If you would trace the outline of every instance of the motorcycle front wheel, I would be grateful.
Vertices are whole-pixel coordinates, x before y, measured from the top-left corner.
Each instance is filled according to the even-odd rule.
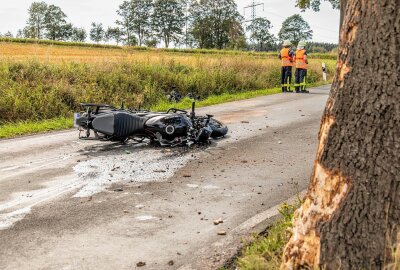
[[[213,118],[211,118],[209,124],[209,125],[211,128],[212,129],[211,138],[219,138],[225,136],[228,132],[228,127],[222,123],[217,120]]]

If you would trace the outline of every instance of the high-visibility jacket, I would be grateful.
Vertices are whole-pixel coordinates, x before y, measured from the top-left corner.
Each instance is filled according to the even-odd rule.
[[[296,64],[296,68],[303,69],[308,69],[308,63],[306,59],[306,50],[304,49],[300,50],[298,50],[296,51],[295,60]]]
[[[280,53],[280,57],[282,62],[282,67],[293,66],[294,66],[293,59],[292,55],[291,54],[290,48],[283,48]]]

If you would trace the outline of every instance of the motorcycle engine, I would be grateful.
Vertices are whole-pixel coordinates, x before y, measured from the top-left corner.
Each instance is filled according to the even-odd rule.
[[[146,123],[146,128],[150,130],[154,133],[160,133],[164,139],[173,140],[178,137],[183,137],[187,136],[187,131],[192,125],[190,121],[186,116],[182,115],[162,115],[149,119]]]

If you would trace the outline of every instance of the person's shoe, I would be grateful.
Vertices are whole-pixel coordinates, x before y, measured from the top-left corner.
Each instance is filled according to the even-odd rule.
[[[302,90],[301,93],[311,93],[307,90]]]

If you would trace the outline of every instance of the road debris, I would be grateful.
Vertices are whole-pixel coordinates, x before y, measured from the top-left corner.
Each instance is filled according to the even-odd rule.
[[[213,221],[214,225],[218,225],[223,223],[224,222],[222,218],[220,218],[218,219]]]
[[[117,171],[115,170],[120,169],[120,167],[115,167],[110,170],[112,171]]]
[[[139,262],[135,265],[138,267],[142,267],[146,265],[146,263],[144,262]]]
[[[157,173],[164,173],[167,171],[165,170],[155,170],[152,172]]]
[[[169,266],[173,266],[174,265],[174,261],[172,260],[171,259],[168,263]]]
[[[227,234],[227,232],[225,231],[219,231],[217,234],[217,235],[222,236],[228,235]]]

